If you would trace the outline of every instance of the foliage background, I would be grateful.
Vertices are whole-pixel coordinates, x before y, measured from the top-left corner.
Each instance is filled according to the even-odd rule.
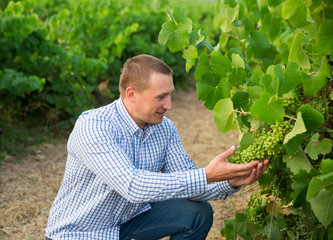
[[[158,36],[162,23],[167,19],[166,8],[173,1],[141,0],[137,1],[103,0],[56,0],[52,1],[42,0],[34,0],[12,1],[5,0],[0,2],[0,138],[1,158],[7,155],[14,155],[24,152],[27,146],[52,138],[69,130],[80,113],[85,110],[107,104],[118,97],[118,83],[121,66],[127,58],[143,53],[153,55],[169,64],[174,71],[175,88],[183,88],[193,84],[191,76],[187,74],[182,65],[182,54],[172,54],[166,47],[158,42]],[[203,24],[207,33],[213,35],[214,31],[212,27],[213,16],[208,12],[209,6],[214,2],[190,1],[185,0],[176,2],[188,9],[192,17]]]

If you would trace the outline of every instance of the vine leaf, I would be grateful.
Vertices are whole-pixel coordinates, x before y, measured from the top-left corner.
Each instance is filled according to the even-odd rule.
[[[282,159],[286,164],[292,173],[297,174],[300,170],[304,170],[308,172],[310,172],[313,167],[308,158],[301,147],[300,147],[298,151],[295,155],[292,156],[284,155]]]
[[[324,87],[327,83],[327,78],[331,78],[332,74],[331,69],[331,67],[328,62],[328,59],[323,59],[322,64],[320,68],[316,74],[310,75],[304,73],[304,77],[302,82],[305,96],[316,96],[322,87]]]
[[[311,66],[310,63],[309,59],[302,47],[302,41],[304,36],[303,33],[299,32],[300,33],[297,33],[291,45],[290,51],[288,59],[291,62],[295,62],[301,67],[305,69],[310,69]]]
[[[192,20],[181,13],[182,9],[176,8],[174,10],[174,14],[173,16],[170,12],[169,15],[172,21],[168,21],[164,23],[158,37],[160,43],[163,44],[167,44],[168,47],[171,52],[176,52],[189,45],[190,39],[190,34],[192,30]]]
[[[283,108],[283,104],[281,100],[275,95],[271,96],[270,94],[266,93],[264,93],[259,100],[255,101],[251,108],[251,114],[252,114],[258,118],[258,120],[266,122],[268,124],[272,124],[275,122],[279,122],[283,121],[284,116],[285,112]]]
[[[197,83],[197,86],[196,84],[198,99],[206,102],[204,104],[208,109],[212,110],[217,102],[221,99],[230,97],[230,91],[232,87],[230,83],[227,78],[222,78],[220,81],[220,77],[218,74],[214,74],[210,73],[205,75],[205,79]]]
[[[333,20],[331,19],[326,19],[319,27],[316,37],[316,49],[318,52],[319,53],[323,55],[328,55],[333,53],[333,40],[332,42],[333,36]]]
[[[284,73],[281,77],[278,77],[279,81],[279,95],[281,96],[284,94],[289,92],[297,87],[302,81],[302,74],[298,69],[298,64],[293,62],[289,62],[286,69]],[[277,76],[278,76],[276,73],[274,74]]]
[[[296,135],[301,134],[307,131],[307,130],[303,121],[302,114],[303,113],[299,112],[297,114],[297,118],[294,126],[291,132],[288,133],[285,137],[283,144],[285,144],[291,139],[295,137]]]
[[[232,99],[234,107],[234,109],[238,109],[239,111],[244,110],[244,111],[248,111],[250,107],[249,96],[248,92],[247,92],[240,90],[233,95],[231,99]]]
[[[236,113],[233,110],[233,104],[231,100],[232,99],[226,98],[228,99],[222,99],[217,102],[213,110],[214,112],[214,120],[216,124],[218,129],[223,133],[227,133],[228,131],[237,129],[237,122],[235,121],[236,117]]]
[[[254,138],[252,134],[250,132],[246,132],[242,137],[242,138],[240,142],[240,147],[239,151],[242,151],[247,148],[254,142]]]
[[[302,169],[301,169],[298,174],[294,177],[294,180],[292,185],[292,189],[294,190],[291,195],[291,196],[293,200],[294,207],[298,208],[299,207],[306,205],[306,196],[308,188],[310,182],[312,177],[316,176],[319,172],[314,169],[312,169],[309,173]]]
[[[283,4],[282,13],[282,17],[289,20],[291,24],[295,27],[302,27],[308,24],[307,19],[307,15],[308,9],[304,3],[303,1],[295,0],[288,0]]]
[[[332,172],[333,172],[333,159],[323,159],[322,162],[322,174],[328,174]]]
[[[269,225],[271,224],[267,224],[263,229],[263,235],[267,237],[272,240],[278,240],[282,239],[282,234],[281,229],[284,229],[287,225],[287,223],[282,214],[277,214],[277,217],[273,219],[272,226]],[[267,222],[270,222],[270,215],[268,215],[267,218]]]
[[[288,155],[293,155],[297,152],[299,147],[303,142],[303,140],[304,140],[302,135],[296,135],[296,136],[289,140],[285,145],[285,147],[287,151]]]
[[[189,72],[189,71],[195,63],[195,59],[199,57],[198,56],[197,50],[194,45],[191,45],[184,51],[183,58],[186,59],[186,71]]]
[[[241,67],[236,67],[238,68],[233,68],[228,77],[229,77],[229,81],[234,85],[240,85],[246,82],[246,74],[245,69]]]
[[[302,113],[302,117],[306,128],[308,132],[311,132],[317,130],[319,126],[323,124],[324,122],[324,118],[322,114],[320,112],[308,105],[302,105],[297,111],[301,112]]]
[[[244,62],[243,58],[238,54],[232,53],[231,57],[232,61],[232,67],[235,68],[244,68],[245,70]]]
[[[310,203],[312,209],[314,213],[320,222],[326,227],[333,221],[333,179],[332,164],[331,159],[326,159],[324,164],[322,166],[322,174],[320,177],[316,177],[312,178],[311,182],[310,182],[306,198]]]
[[[213,71],[222,75],[221,76],[225,77],[227,76],[227,72],[230,72],[231,68],[231,62],[228,57],[221,54],[222,53],[218,51],[214,51],[211,55],[211,63],[212,71]]]
[[[331,150],[333,145],[332,140],[325,138],[324,139],[320,141],[319,138],[319,133],[315,133],[311,138],[311,139],[308,145],[305,150],[308,154],[313,160],[317,160],[318,159],[318,155],[322,154],[323,155],[328,153],[332,151]]]
[[[198,82],[199,81],[201,80],[203,75],[210,71],[210,62],[209,57],[206,52],[203,52],[199,57],[199,62],[196,68],[195,74],[195,78]]]

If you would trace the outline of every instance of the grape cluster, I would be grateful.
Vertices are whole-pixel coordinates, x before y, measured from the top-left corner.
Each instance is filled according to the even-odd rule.
[[[292,127],[289,121],[284,121],[286,122],[276,123],[272,126],[268,132],[265,128],[258,132],[253,134],[255,141],[247,148],[240,152],[236,152],[234,156],[234,161],[239,164],[247,163],[256,160],[261,160],[265,158],[271,159],[276,157],[282,154],[283,148],[283,141],[286,134],[291,131]]]
[[[262,194],[260,190],[258,193],[252,194],[250,195],[249,200],[247,204],[247,208],[249,211],[250,218],[253,223],[260,228],[265,225],[265,217],[266,213],[265,208],[266,208],[266,204],[263,203]]]
[[[285,230],[287,234],[290,239],[301,239],[308,240],[312,239],[312,229],[315,227],[311,225],[315,223],[315,220],[313,216],[309,215],[302,215],[304,216],[290,214],[287,218],[287,221],[288,225],[285,229]]]
[[[282,100],[283,104],[283,108],[284,108],[286,112],[294,113],[300,105],[298,103],[295,98],[283,98]]]
[[[326,109],[321,99],[317,98],[312,98],[310,104],[310,105],[318,111],[323,115],[325,115],[325,113]]]

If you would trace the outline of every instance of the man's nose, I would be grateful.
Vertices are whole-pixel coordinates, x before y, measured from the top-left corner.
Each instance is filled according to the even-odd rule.
[[[163,106],[164,109],[169,110],[169,111],[173,109],[173,104],[172,103],[171,96],[169,96],[166,100],[165,104]]]

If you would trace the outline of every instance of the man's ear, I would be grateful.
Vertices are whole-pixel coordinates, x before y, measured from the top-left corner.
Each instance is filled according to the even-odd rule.
[[[129,101],[133,103],[135,102],[136,92],[135,88],[134,88],[130,86],[131,87],[127,87],[125,92],[126,96],[126,97]]]

